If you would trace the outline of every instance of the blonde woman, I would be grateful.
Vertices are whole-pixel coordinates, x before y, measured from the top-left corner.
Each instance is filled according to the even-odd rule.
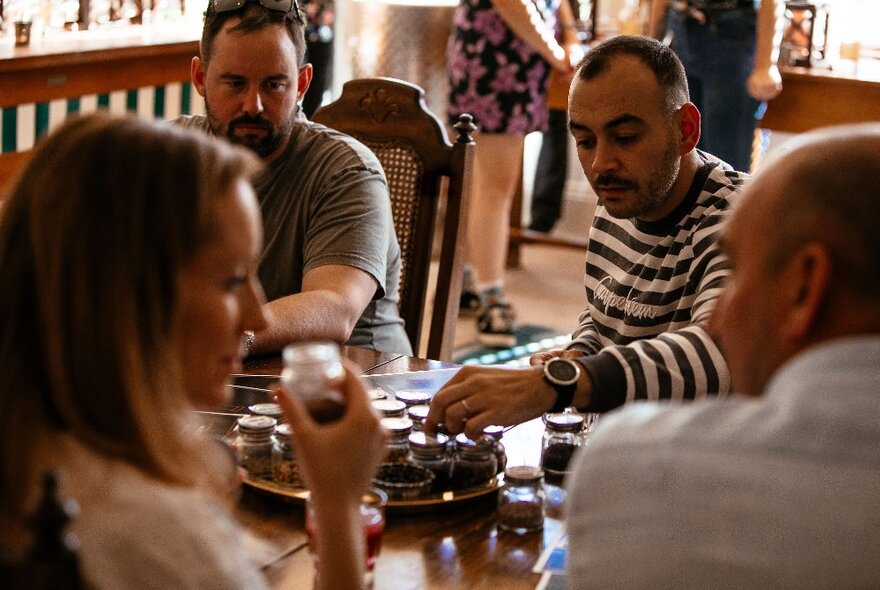
[[[258,206],[249,179],[260,167],[251,154],[179,128],[96,114],[69,121],[41,144],[7,196],[0,220],[0,480],[0,557],[15,560],[28,544],[24,520],[35,499],[40,475],[50,467],[65,472],[62,491],[78,500],[82,511],[71,526],[80,541],[83,573],[88,585],[100,588],[261,588],[266,583],[243,549],[239,530],[227,508],[233,465],[215,442],[193,438],[194,409],[226,402],[228,375],[239,368],[244,348],[244,331],[264,329],[263,294],[254,273],[263,240]],[[311,437],[302,455],[316,496],[317,518],[335,542],[334,555],[320,555],[324,587],[357,587],[362,579],[363,537],[355,507],[381,452],[382,436],[358,380],[350,378],[347,415],[331,428],[317,427],[294,400],[283,400],[298,434]],[[363,432],[363,443],[346,468],[327,474],[311,467],[319,458],[314,445],[342,446],[340,430]]]

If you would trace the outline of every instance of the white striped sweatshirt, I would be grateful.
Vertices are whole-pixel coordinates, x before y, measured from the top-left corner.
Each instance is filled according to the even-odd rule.
[[[577,360],[591,376],[593,387],[592,399],[585,411],[605,411],[637,399],[693,399],[712,394],[724,396],[730,389],[729,371],[719,349],[704,329],[729,271],[728,262],[719,249],[717,241],[723,222],[731,210],[739,190],[748,177],[706,154],[698,152],[703,161],[683,202],[667,218],[654,222],[612,218],[602,206],[598,207],[591,227],[585,269],[587,304],[568,348],[582,350],[587,354]]]

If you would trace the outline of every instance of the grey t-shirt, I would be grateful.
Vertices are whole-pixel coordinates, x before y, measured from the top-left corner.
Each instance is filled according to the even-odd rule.
[[[268,164],[255,183],[264,223],[265,243],[259,266],[259,275],[269,301],[302,291],[303,274],[322,265],[341,264],[357,268],[371,275],[378,283],[372,300],[358,321],[347,344],[393,353],[413,354],[398,309],[398,287],[401,261],[399,247],[394,229],[386,178],[379,162],[371,151],[355,139],[316,123],[301,118],[294,126],[289,144],[284,153]],[[205,116],[179,118],[177,123],[211,132]]]

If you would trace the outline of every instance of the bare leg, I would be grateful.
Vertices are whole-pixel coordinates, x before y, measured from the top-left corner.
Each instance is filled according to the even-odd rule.
[[[495,134],[481,134],[476,139],[476,147],[473,191],[469,215],[468,244],[469,258],[474,270],[476,287],[483,305],[481,313],[477,319],[478,339],[484,346],[497,347],[510,347],[516,344],[513,312],[503,297],[503,274],[508,242],[510,211],[517,183],[521,181],[520,169],[524,140],[522,136]]]
[[[510,211],[516,184],[521,181],[519,162],[522,157],[524,142],[523,136],[485,133],[476,137],[475,161],[472,197],[470,206],[468,234],[468,257],[474,269],[478,286],[502,285],[503,274],[508,241]]]

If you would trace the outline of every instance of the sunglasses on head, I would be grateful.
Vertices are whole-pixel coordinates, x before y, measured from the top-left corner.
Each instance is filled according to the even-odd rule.
[[[258,3],[265,8],[272,11],[285,13],[286,14],[293,13],[293,18],[298,21],[302,22],[301,14],[296,0],[212,0],[210,4],[216,14],[239,10],[249,2],[253,1]]]

